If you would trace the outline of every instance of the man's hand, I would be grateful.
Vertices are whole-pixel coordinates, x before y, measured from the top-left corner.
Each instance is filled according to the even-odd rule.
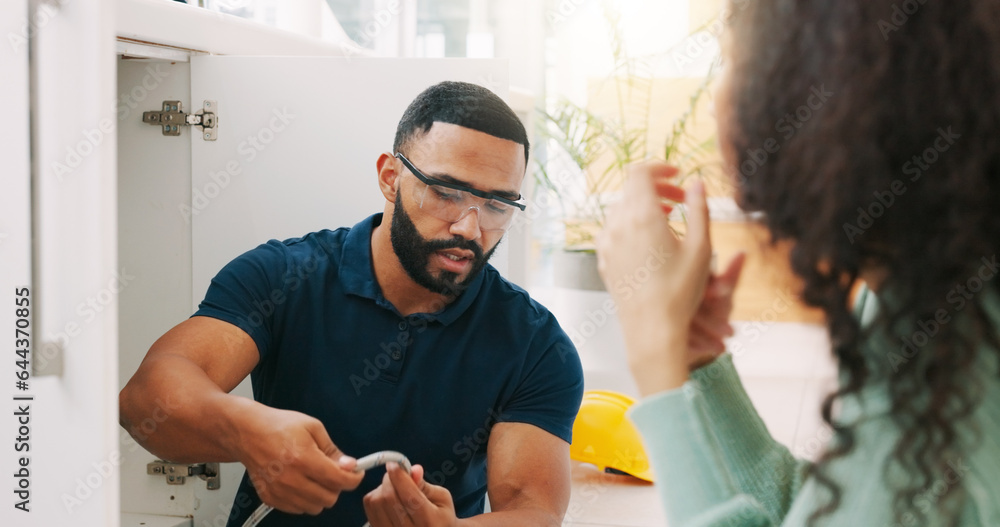
[[[239,433],[239,460],[246,466],[250,479],[264,503],[287,513],[316,515],[333,506],[342,491],[355,489],[362,480],[363,474],[353,472],[355,460],[342,454],[332,441],[319,420],[298,412],[274,409],[257,404],[246,417],[243,428]]]
[[[397,463],[390,463],[386,465],[387,472],[380,486],[365,496],[363,502],[367,517],[372,527],[456,527],[458,523],[452,497],[447,489],[427,483],[423,478],[424,471],[422,466],[414,465],[409,476]]]

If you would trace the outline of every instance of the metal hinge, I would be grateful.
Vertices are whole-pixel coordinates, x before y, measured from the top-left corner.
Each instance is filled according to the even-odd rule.
[[[152,475],[161,475],[165,476],[168,484],[173,485],[183,485],[188,477],[192,477],[197,476],[206,481],[208,490],[216,490],[220,488],[221,484],[219,463],[180,464],[162,460],[156,460],[147,464],[147,474]]]
[[[202,110],[192,114],[184,114],[181,101],[163,101],[162,111],[143,111],[143,122],[161,126],[163,135],[170,136],[180,136],[180,127],[187,126],[202,126],[202,138],[208,141],[213,141],[217,139],[218,111],[217,102],[213,100],[205,100]]]

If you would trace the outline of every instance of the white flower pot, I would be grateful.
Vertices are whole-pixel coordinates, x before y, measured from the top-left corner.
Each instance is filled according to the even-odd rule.
[[[564,250],[556,252],[553,256],[554,285],[560,287],[596,291],[605,291],[606,289],[597,269],[597,260],[596,253],[591,250]]]

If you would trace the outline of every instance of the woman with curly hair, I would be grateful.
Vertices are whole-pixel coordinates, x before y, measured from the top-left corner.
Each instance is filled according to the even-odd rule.
[[[686,193],[670,182],[677,170],[654,162],[632,167],[624,201],[612,213],[598,247],[602,274],[618,305],[631,367],[644,398],[630,414],[644,436],[671,527],[720,526],[815,526],[1000,525],[1000,279],[997,258],[1000,230],[1000,2],[993,0],[732,0],[724,49],[727,63],[715,99],[723,158],[735,178],[737,203],[745,210],[760,212],[773,240],[791,241],[791,268],[803,281],[803,302],[823,310],[840,373],[838,388],[825,399],[821,412],[835,434],[817,462],[798,460],[771,438],[741,385],[725,347],[732,293],[743,262],[738,257],[718,276],[709,272],[711,248],[703,186],[696,182]],[[622,286],[656,248],[672,255],[638,290]],[[684,201],[689,210],[688,233],[681,240],[669,229],[664,200]],[[864,284],[852,306],[848,299],[857,283]]]

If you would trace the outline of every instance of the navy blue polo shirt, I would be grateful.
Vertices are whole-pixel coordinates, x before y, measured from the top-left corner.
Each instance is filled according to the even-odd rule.
[[[383,217],[377,213],[349,229],[325,230],[283,241],[272,240],[234,259],[218,273],[194,316],[208,316],[232,323],[251,335],[261,357],[251,376],[255,400],[269,406],[303,412],[322,421],[335,444],[344,452],[357,458],[381,450],[396,450],[425,467],[427,480],[450,489],[459,518],[482,513],[486,488],[486,452],[490,429],[498,422],[530,423],[568,442],[583,392],[582,368],[574,346],[550,312],[488,265],[456,300],[436,312],[402,316],[383,296],[372,267],[371,234]],[[370,470],[357,490],[342,494],[336,506],[316,517],[272,512],[260,525],[361,527],[365,520],[361,498],[381,483],[383,469]],[[261,502],[245,474],[227,525],[239,527]]]

